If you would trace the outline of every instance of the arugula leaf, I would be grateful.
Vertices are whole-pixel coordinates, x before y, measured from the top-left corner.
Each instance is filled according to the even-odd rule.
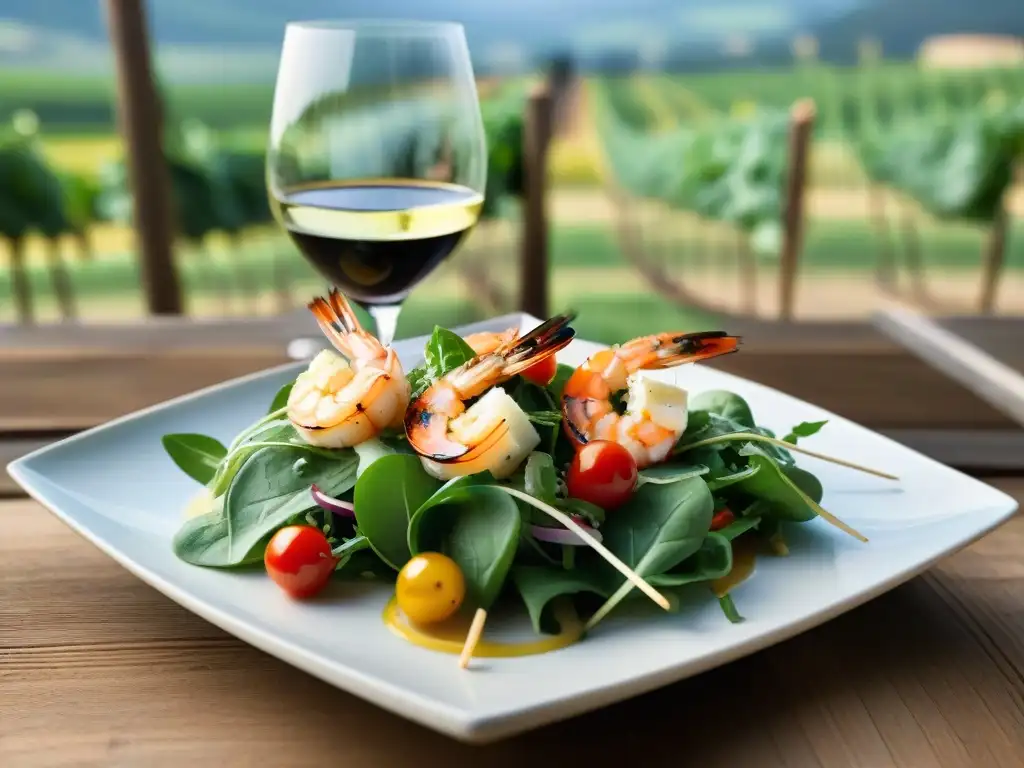
[[[737,394],[723,390],[710,390],[694,395],[689,404],[689,411],[705,411],[724,418],[745,428],[753,428],[755,424],[752,412],[746,401]]]
[[[407,377],[411,391],[411,400],[415,400],[433,383],[427,368],[425,365],[420,365],[408,372]]]
[[[541,426],[553,427],[557,427],[561,425],[563,414],[559,411],[550,410],[548,411],[543,411],[525,412],[530,421]]]
[[[294,385],[294,381],[286,384],[280,388],[273,399],[268,413],[273,413],[282,409],[287,406],[290,394]]]
[[[526,461],[524,491],[532,496],[548,504],[555,505],[557,501],[557,476],[551,456],[545,453],[535,451],[530,454]]]
[[[486,484],[493,481],[488,472],[477,475],[457,478],[443,486],[417,510],[409,526],[408,539],[410,551],[414,554],[429,551],[440,552],[449,556],[458,564],[466,580],[467,590],[477,606],[488,609],[499,594],[518,548],[521,522],[519,507],[509,495],[495,486]]]
[[[418,457],[405,454],[388,454],[378,458],[359,475],[354,487],[354,500],[358,529],[381,559],[397,571],[401,569],[411,556],[408,541],[408,532],[411,519],[423,503],[439,489],[440,483],[425,472]]]
[[[711,532],[705,538],[697,552],[669,571],[662,574],[653,574],[647,579],[652,586],[669,587],[676,587],[691,583],[721,578],[725,576],[731,571],[733,564],[733,555],[730,540],[718,532]]]
[[[205,486],[213,479],[222,460],[227,454],[227,448],[214,438],[205,435],[184,433],[163,435],[162,445],[174,463],[187,475]]]
[[[537,431],[541,439],[540,445],[549,453],[554,454],[556,443],[561,429],[562,414],[548,391],[544,388],[524,379],[520,379],[510,391],[510,395],[517,404],[537,427]]]
[[[790,432],[783,439],[784,442],[790,443],[795,445],[800,438],[804,438],[812,436],[818,433],[828,422],[827,420],[816,422],[803,422],[792,428]]]
[[[535,631],[539,633],[556,634],[560,628],[551,608],[550,603],[557,598],[587,592],[606,598],[610,595],[611,589],[607,579],[602,578],[595,569],[578,569],[570,570],[541,566],[515,566],[509,575],[525,604]]]

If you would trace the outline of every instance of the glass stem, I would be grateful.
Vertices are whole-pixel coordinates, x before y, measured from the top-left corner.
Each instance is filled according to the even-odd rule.
[[[392,305],[371,305],[366,308],[375,321],[377,339],[385,346],[390,346],[394,340],[400,313],[402,308],[401,304]]]

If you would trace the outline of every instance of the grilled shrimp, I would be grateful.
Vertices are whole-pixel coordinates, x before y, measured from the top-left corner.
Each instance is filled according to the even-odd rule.
[[[623,445],[633,456],[640,469],[665,459],[685,430],[687,421],[686,392],[680,388],[639,376],[639,371],[668,368],[737,351],[739,338],[715,331],[689,334],[667,332],[636,338],[622,345],[599,351],[578,367],[566,383],[562,397],[563,426],[568,437],[578,446],[593,440],[609,440]],[[618,413],[611,402],[612,395],[628,389],[625,413]]]
[[[513,327],[501,332],[479,332],[467,335],[463,339],[473,350],[476,355],[484,355],[495,351],[500,347],[511,343],[518,337],[520,329]]]
[[[405,417],[406,434],[410,445],[421,457],[426,470],[443,479],[487,470],[499,478],[510,475],[541,440],[524,412],[499,385],[569,344],[575,333],[568,325],[572,315],[561,315],[548,320],[523,337],[513,332],[491,351],[481,354],[439,379],[408,407]],[[468,409],[466,402],[480,395],[484,395]]]
[[[410,397],[410,387],[400,362],[393,349],[383,346],[378,339],[363,329],[346,299],[335,289],[330,292],[328,299],[317,297],[309,305],[321,329],[341,355],[329,350],[321,351],[297,378],[288,399],[287,414],[298,433],[310,444],[330,448],[341,448],[357,445],[375,436],[386,427],[401,425]]]

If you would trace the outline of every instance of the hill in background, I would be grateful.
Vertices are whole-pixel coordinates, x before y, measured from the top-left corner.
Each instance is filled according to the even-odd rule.
[[[819,38],[821,57],[846,63],[855,59],[858,40],[870,35],[880,40],[887,56],[912,57],[923,40],[937,34],[970,32],[1024,35],[1024,17],[1020,0],[694,0],[559,0],[431,0],[305,0],[300,4],[269,0],[148,0],[147,7],[161,71],[168,80],[265,80],[273,77],[284,24],[294,18],[370,17],[457,20],[465,24],[476,65],[481,71],[524,69],[557,52],[572,52],[587,65],[633,66],[646,60],[667,61],[681,67],[714,68],[729,60],[724,51],[738,39],[745,56],[731,58],[731,63],[744,66],[792,60],[791,40],[798,32]],[[91,0],[4,0],[0,15],[0,68],[88,72],[109,71],[111,60],[100,2]]]

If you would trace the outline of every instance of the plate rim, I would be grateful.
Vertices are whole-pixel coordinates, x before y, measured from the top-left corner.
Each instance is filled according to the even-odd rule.
[[[220,609],[151,570],[64,511],[30,478],[33,463],[47,454],[139,418],[170,409],[217,392],[301,368],[305,362],[291,361],[220,382],[126,414],[35,450],[8,463],[7,472],[27,495],[137,578],[196,615],[262,651],[356,697],[394,713],[420,725],[470,744],[488,743],[622,701],[702,673],[773,646],[823,624],[878,597],[917,576],[945,558],[975,543],[1012,518],[1019,508],[1019,502],[1004,491],[938,461],[858,423],[768,385],[721,370],[716,373],[795,400],[910,452],[914,457],[980,485],[990,494],[991,503],[986,504],[987,521],[968,536],[951,542],[933,556],[889,574],[873,587],[845,596],[800,619],[761,633],[695,661],[683,661],[648,673],[600,686],[580,696],[565,696],[525,705],[501,714],[478,714],[363,673],[355,667],[335,665],[318,654]],[[458,332],[504,322],[541,322],[529,313],[517,312],[454,328]],[[427,334],[401,340],[409,343],[427,339]]]

